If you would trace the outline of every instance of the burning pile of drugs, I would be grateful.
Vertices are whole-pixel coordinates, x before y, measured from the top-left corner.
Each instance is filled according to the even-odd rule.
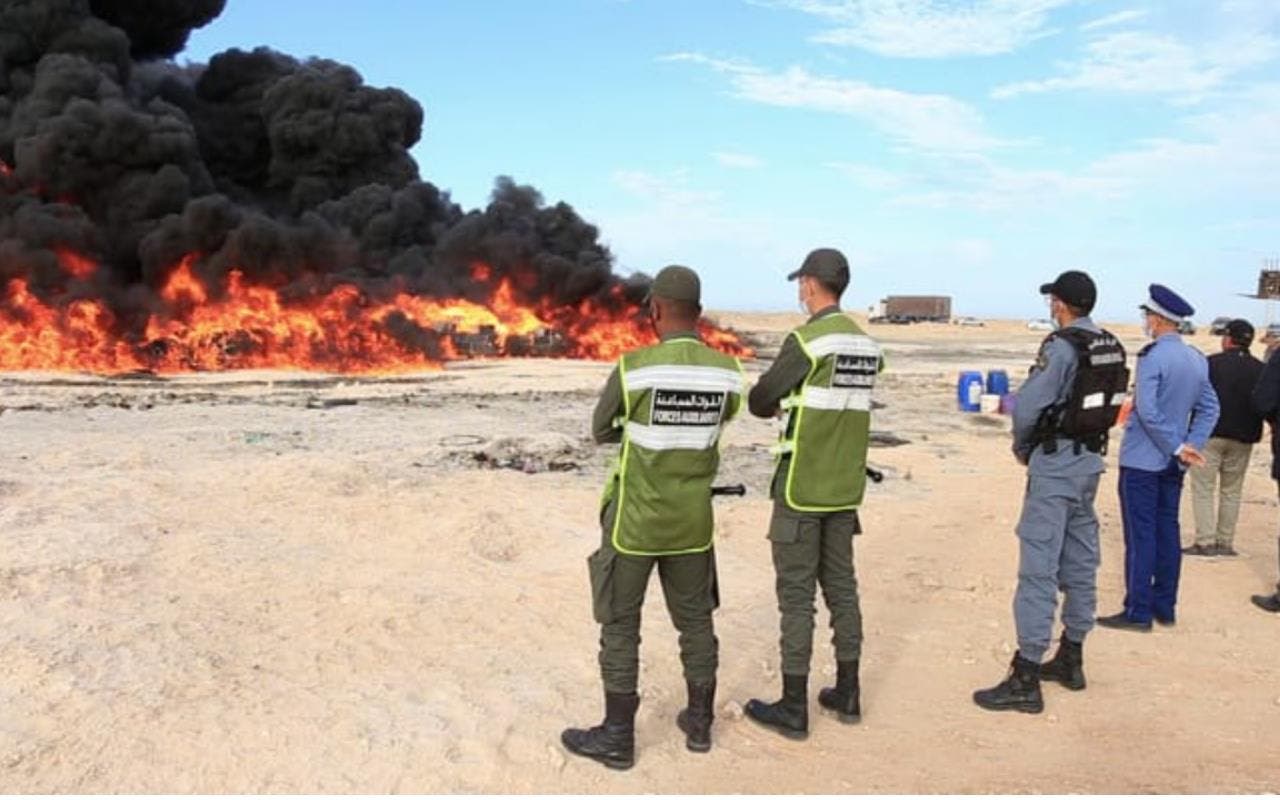
[[[655,339],[640,309],[648,278],[620,279],[596,229],[563,202],[548,206],[536,190],[499,177],[487,208],[465,212],[437,187],[420,179],[409,150],[421,136],[423,109],[401,90],[368,88],[353,68],[320,58],[301,61],[265,48],[220,52],[206,66],[173,63],[191,31],[215,19],[226,0],[182,0],[142,4],[129,0],[7,0],[0,10],[0,154],[0,370],[178,371],[257,367],[290,367],[348,372],[390,372],[433,366],[453,358],[542,355],[606,359]],[[703,323],[712,344],[735,354],[748,351],[735,334]]]

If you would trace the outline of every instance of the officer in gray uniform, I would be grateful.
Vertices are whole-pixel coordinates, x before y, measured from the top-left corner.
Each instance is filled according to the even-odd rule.
[[[1096,574],[1100,561],[1098,520],[1094,508],[1106,444],[1106,429],[1114,420],[1128,380],[1124,351],[1119,342],[1096,326],[1088,316],[1096,303],[1096,286],[1084,272],[1068,271],[1040,289],[1048,297],[1056,332],[1045,339],[1031,373],[1018,392],[1013,415],[1014,454],[1029,470],[1021,518],[1016,529],[1020,547],[1019,577],[1013,605],[1018,644],[1008,677],[995,687],[973,693],[974,702],[986,710],[1043,711],[1040,680],[1054,680],[1075,691],[1085,688],[1081,645],[1094,624],[1096,605]],[[1065,595],[1061,615],[1064,629],[1057,654],[1042,667],[1041,660],[1050,645],[1059,590]],[[1076,383],[1083,364],[1087,380]]]

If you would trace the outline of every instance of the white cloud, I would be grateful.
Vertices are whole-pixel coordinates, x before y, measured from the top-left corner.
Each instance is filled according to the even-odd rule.
[[[906,182],[905,178],[899,174],[883,168],[870,165],[848,162],[828,162],[825,166],[838,172],[860,186],[875,191],[892,191],[902,188]]]
[[[1178,121],[1179,134],[1137,141],[1126,149],[1103,156],[1072,170],[1007,167],[983,154],[934,154],[923,158],[924,167],[903,173],[893,203],[908,207],[1018,213],[1074,201],[1102,207],[1121,203],[1141,207],[1138,201],[1204,204],[1206,219],[1216,211],[1239,203],[1242,198],[1262,197],[1273,191],[1280,162],[1280,84],[1254,87],[1223,99],[1214,112],[1189,115]]]
[[[1206,229],[1214,232],[1235,234],[1240,233],[1253,233],[1258,232],[1271,233],[1280,232],[1280,217],[1248,217],[1209,225]]]
[[[1133,149],[1101,158],[1090,167],[1090,174],[1128,181],[1149,191],[1168,195],[1175,191],[1203,200],[1213,196],[1235,199],[1255,194],[1261,198],[1274,191],[1275,177],[1280,171],[1280,83],[1256,87],[1236,95],[1214,112],[1195,115],[1182,120],[1187,133],[1181,138],[1165,137],[1141,142]]]
[[[1063,66],[1063,74],[1053,78],[1005,84],[992,91],[993,98],[1009,98],[1023,94],[1073,90],[1107,92],[1146,93],[1175,95],[1185,102],[1196,102],[1237,74],[1270,61],[1280,54],[1280,41],[1270,34],[1259,32],[1236,34],[1210,42],[1193,45],[1171,36],[1145,31],[1126,31],[1107,34],[1090,42],[1081,61]]]
[[[915,58],[937,58],[1008,53],[1055,32],[1048,25],[1048,15],[1054,9],[1068,4],[1072,0],[775,0],[764,4],[796,10],[831,21],[835,26],[815,36],[814,41],[826,44],[861,48],[885,56]]]
[[[703,280],[704,302],[711,307],[789,307],[795,286],[782,280],[817,243],[847,247],[848,225],[844,220],[831,220],[805,214],[787,218],[784,208],[770,207],[756,215],[733,208],[721,192],[697,184],[684,169],[658,172],[624,169],[613,172],[611,181],[634,199],[624,207],[598,208],[589,211],[589,216],[604,232],[621,268],[653,272],[662,265],[676,262],[697,268]],[[846,254],[852,259],[858,252],[848,247]]]
[[[1112,27],[1146,17],[1149,12],[1144,9],[1128,9],[1095,19],[1080,26],[1080,31],[1091,31],[1107,27]]]
[[[806,109],[856,117],[897,141],[919,150],[936,151],[980,151],[1007,144],[989,135],[979,112],[971,106],[947,95],[912,93],[874,86],[865,82],[815,75],[800,67],[791,67],[779,72],[772,72],[741,61],[714,59],[698,53],[680,53],[666,56],[662,60],[702,64],[728,76],[737,98],[772,106]]]
[[[701,208],[717,203],[721,196],[721,192],[694,188],[689,185],[687,171],[678,170],[665,174],[657,174],[640,170],[618,170],[613,173],[612,178],[613,182],[626,192],[638,198],[650,201],[662,207],[677,208]]]
[[[893,201],[898,205],[928,208],[955,208],[983,212],[1023,212],[1073,199],[1083,199],[1092,201],[1113,199],[1124,195],[1130,187],[1130,182],[1121,176],[1111,175],[1078,174],[1055,169],[1017,169],[1003,166],[984,156],[970,156],[962,158],[945,157],[937,159],[932,173],[922,182],[925,188],[900,194]]]
[[[726,151],[712,152],[713,157],[721,166],[738,169],[756,169],[764,165],[764,161],[758,157],[745,153]]]
[[[989,240],[978,238],[970,238],[953,241],[950,248],[952,256],[959,262],[971,266],[977,266],[984,265],[990,262],[995,252],[995,247]]]

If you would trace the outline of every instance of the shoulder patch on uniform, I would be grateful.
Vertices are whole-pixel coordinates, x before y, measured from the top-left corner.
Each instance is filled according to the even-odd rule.
[[[1049,361],[1049,350],[1052,344],[1058,337],[1056,331],[1043,339],[1040,346],[1035,360],[1030,370],[1031,373],[1042,371],[1048,367]]]
[[[1138,353],[1138,357],[1140,358],[1145,356],[1154,348],[1156,343],[1152,342],[1143,347]]]

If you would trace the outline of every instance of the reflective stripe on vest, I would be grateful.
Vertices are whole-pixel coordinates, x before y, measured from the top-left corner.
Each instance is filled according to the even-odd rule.
[[[713,523],[710,490],[719,462],[718,442],[724,421],[740,407],[744,381],[739,362],[690,338],[674,339],[624,356],[618,364],[624,400],[623,440],[618,467],[606,491],[616,486],[617,511],[611,536],[613,547],[622,553],[637,555],[668,555],[705,551],[711,547]]]
[[[642,389],[657,388],[680,390],[716,390],[730,392],[741,390],[742,376],[738,371],[713,367],[678,365],[659,365],[638,368],[626,374],[626,385],[628,390],[637,391]]]
[[[814,358],[821,358],[835,354],[850,355],[864,355],[878,358],[880,354],[879,347],[868,337],[862,334],[836,333],[822,335],[804,344],[809,354]]]
[[[854,509],[860,504],[865,487],[865,467],[873,389],[881,363],[880,347],[844,314],[833,314],[807,324],[792,332],[811,365],[804,381],[782,404],[789,412],[786,431],[774,453],[787,456],[784,501],[795,511],[821,513]]]

